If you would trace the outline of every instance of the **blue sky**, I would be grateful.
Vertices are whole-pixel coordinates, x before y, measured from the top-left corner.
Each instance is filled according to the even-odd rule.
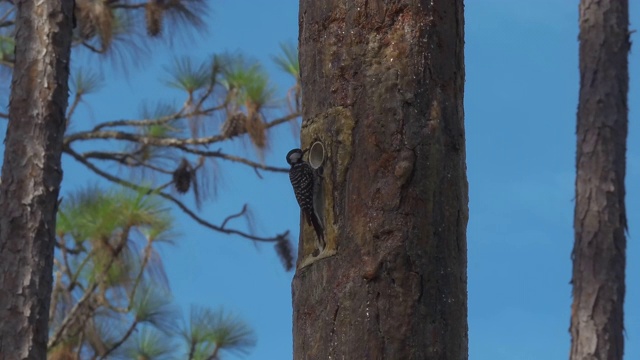
[[[578,1],[549,0],[467,0],[466,5],[466,80],[465,103],[470,218],[468,227],[470,360],[518,360],[567,359],[569,349],[569,324],[573,199],[574,195],[575,123],[578,88]],[[257,331],[258,345],[246,359],[291,359],[292,347],[290,273],[285,273],[271,246],[257,246],[245,240],[209,232],[176,211],[181,235],[174,246],[161,249],[176,302],[186,310],[190,304],[224,307],[245,319]],[[87,124],[138,115],[141,99],[175,99],[175,93],[162,87],[163,69],[174,55],[189,55],[200,59],[217,52],[237,50],[263,61],[283,94],[291,82],[269,61],[281,41],[298,41],[298,0],[261,1],[220,0],[213,2],[209,34],[184,43],[175,40],[172,47],[158,48],[145,63],[127,75],[118,74],[111,65],[100,66],[111,83],[100,93],[89,98],[76,117]],[[203,207],[203,216],[218,222],[248,201],[257,216],[260,233],[273,234],[290,228],[297,240],[298,211],[285,174],[275,174],[258,180],[253,171],[231,164],[225,164],[217,199]],[[640,247],[636,240],[640,203],[640,134],[636,119],[640,102],[637,83],[640,59],[634,50],[630,58],[630,126],[627,177],[629,229],[626,312],[626,359],[640,359],[640,265]],[[271,151],[266,159],[269,164],[285,166],[284,154],[297,143],[287,126],[274,134]],[[63,193],[94,179],[70,159],[65,157]],[[640,22],[637,3],[632,3],[632,26]]]

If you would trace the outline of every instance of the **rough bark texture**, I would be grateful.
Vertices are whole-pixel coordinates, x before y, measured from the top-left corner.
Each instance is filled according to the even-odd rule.
[[[305,225],[301,236],[298,268],[293,281],[294,333],[294,359],[468,359],[466,226],[468,217],[468,189],[466,177],[463,101],[464,75],[463,50],[463,0],[387,0],[302,0],[300,8],[300,56],[303,102],[303,149],[316,140],[324,143],[327,155],[324,166],[322,215],[326,229],[327,249],[316,257],[313,231]]]
[[[5,151],[0,194],[0,359],[46,359],[49,305],[51,292],[55,221],[55,210],[62,173],[60,161],[68,94],[68,80],[73,0],[17,0],[16,29],[16,56],[9,110],[9,121],[5,144]]]
[[[582,0],[580,4],[580,89],[577,122],[577,164],[575,216],[574,220],[575,242],[573,252],[573,299],[570,331],[572,339],[570,359],[575,360],[593,359],[610,360],[623,359],[623,307],[625,292],[625,264],[626,240],[625,183],[626,142],[628,123],[627,111],[629,34],[628,29],[628,0]]]

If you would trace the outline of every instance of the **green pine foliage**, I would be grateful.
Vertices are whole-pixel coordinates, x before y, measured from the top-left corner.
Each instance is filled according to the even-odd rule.
[[[54,293],[52,297],[50,359],[75,358],[170,359],[222,359],[225,353],[247,354],[256,343],[255,335],[250,327],[240,319],[223,311],[200,307],[193,307],[187,320],[180,321],[180,313],[173,303],[171,294],[157,249],[160,244],[171,244],[177,235],[173,230],[173,220],[168,207],[162,199],[145,191],[134,192],[124,189],[106,190],[93,186],[76,192],[63,199],[59,211],[56,231],[59,249],[56,253]]]
[[[276,64],[292,78],[293,85],[282,100],[263,64],[237,53],[217,53],[200,60],[187,55],[178,57],[163,69],[159,83],[173,90],[178,98],[168,101],[140,99],[142,113],[123,119],[88,119],[81,109],[91,111],[91,103],[108,84],[94,61],[119,60],[114,69],[125,72],[143,61],[153,60],[154,46],[205,31],[210,2],[206,0],[109,0],[76,0],[70,94],[63,153],[87,168],[87,172],[113,184],[113,188],[90,186],[65,195],[58,207],[53,293],[51,297],[49,359],[223,359],[227,353],[247,354],[256,343],[255,335],[248,325],[221,310],[193,307],[184,321],[171,301],[171,293],[158,248],[171,244],[177,237],[171,211],[179,211],[214,232],[272,246],[287,271],[293,269],[295,250],[286,231],[273,235],[258,235],[256,223],[260,214],[254,214],[248,204],[239,204],[240,212],[216,218],[198,211],[203,200],[214,200],[218,185],[223,181],[221,167],[229,164],[250,167],[260,179],[264,173],[287,173],[287,168],[265,164],[265,154],[269,149],[271,129],[288,122],[296,130],[300,114],[300,77],[296,46],[281,44],[281,54],[273,58]],[[0,1],[0,76],[10,74],[15,60],[15,24],[16,2]],[[236,139],[255,148],[255,156],[225,152]],[[4,103],[10,81],[1,81],[0,94]],[[80,52],[92,62],[78,65],[75,57]],[[194,201],[184,200],[190,192]],[[0,112],[0,118],[8,118],[7,114]]]

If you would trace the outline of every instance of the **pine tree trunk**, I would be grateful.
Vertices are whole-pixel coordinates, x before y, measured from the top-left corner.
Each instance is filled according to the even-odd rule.
[[[298,267],[293,282],[294,334],[294,359],[421,359],[468,359],[466,226],[468,217],[468,189],[466,175],[463,100],[464,78],[464,24],[462,0],[419,1],[303,0],[300,7],[300,56],[303,102],[302,148],[316,141],[323,142],[327,154],[322,181],[321,214],[324,219],[327,247],[321,254],[316,254],[313,230],[304,224],[299,248]]]
[[[68,78],[72,23],[73,0],[21,0],[16,2],[16,55],[9,110],[9,121],[5,142],[5,150],[0,193],[0,359],[46,359],[49,304],[51,294],[53,253],[55,238],[55,211],[62,173],[60,160],[68,95]]]
[[[580,89],[577,122],[577,167],[575,216],[574,220],[575,242],[573,252],[573,299],[570,331],[572,339],[570,359],[574,360],[593,359],[619,360],[623,358],[623,308],[625,292],[626,213],[625,208],[625,171],[628,118],[627,111],[629,35],[628,30],[628,0],[582,0],[580,4]]]

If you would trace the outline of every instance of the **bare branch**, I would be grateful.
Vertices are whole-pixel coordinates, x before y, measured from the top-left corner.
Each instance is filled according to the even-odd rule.
[[[127,227],[122,230],[118,244],[115,248],[111,248],[112,252],[108,262],[104,266],[102,272],[98,274],[93,283],[85,291],[82,298],[78,301],[67,315],[61,325],[56,332],[57,342],[62,341],[62,337],[65,333],[65,329],[78,317],[83,314],[79,312],[83,305],[95,295],[104,297],[104,287],[100,295],[94,293],[98,285],[102,284],[108,275],[109,270],[128,242],[131,227]],[[55,346],[57,344],[52,345],[51,340],[49,341],[48,348]],[[91,315],[85,315],[85,320]]]
[[[136,293],[139,286],[142,280],[142,276],[148,264],[151,257],[152,248],[153,242],[151,239],[147,239],[147,243],[144,250],[144,254],[143,259],[139,272],[136,277],[133,287],[129,295],[129,305],[128,310],[131,310]]]
[[[67,275],[71,278],[70,279],[68,287],[68,291],[71,292],[75,286],[77,286],[81,288],[83,288],[82,283],[78,282],[78,278],[82,272],[82,271],[91,259],[95,251],[91,250],[85,257],[81,263],[79,264],[77,269],[73,276]]]
[[[65,251],[70,254],[75,255],[79,254],[85,251],[86,250],[82,247],[78,245],[77,246],[73,248],[67,248],[63,241],[60,241],[60,242],[56,240],[55,246]]]
[[[165,116],[160,117],[156,119],[128,120],[118,120],[106,122],[101,123],[95,126],[92,132],[98,131],[98,130],[109,127],[128,126],[145,126],[158,125],[166,123],[180,119],[185,116],[183,112],[185,110],[181,110],[176,113],[171,115]]]
[[[133,156],[129,153],[121,152],[89,151],[80,155],[86,159],[94,159],[114,161],[125,165],[135,167],[140,166],[145,167],[158,172],[166,174],[171,174],[173,172],[144,162]],[[289,171],[287,168],[270,166],[263,164],[241,157],[223,153],[220,149],[216,151],[211,151],[199,150],[184,146],[175,146],[179,149],[189,153],[206,157],[214,157],[250,166],[257,170],[257,169],[268,171],[285,173]],[[262,178],[260,174],[257,175]]]
[[[59,294],[63,287],[62,282],[62,271],[59,270],[55,272],[55,278],[53,287],[50,307],[49,316],[50,322],[54,320],[57,311]],[[63,266],[57,261],[54,257],[54,263],[59,265],[57,266]]]
[[[215,135],[207,137],[193,138],[160,138],[118,131],[86,131],[68,135],[64,140],[64,145],[67,146],[73,142],[79,140],[88,140],[101,139],[105,140],[112,139],[141,143],[147,145],[179,147],[189,145],[205,145],[210,144],[228,139],[228,137],[221,135]],[[296,113],[271,121],[265,125],[265,130],[296,118],[300,115]]]
[[[227,160],[238,163],[241,163],[252,167],[255,169],[259,169],[267,171],[280,172],[288,172],[290,169],[279,167],[269,166],[249,160],[245,158],[237,156],[226,154],[221,152],[221,150],[213,151],[207,151],[199,150],[184,146],[175,146],[178,148],[186,152],[203,156],[208,157],[215,157]]]
[[[156,119],[125,120],[117,120],[101,123],[95,126],[92,132],[100,130],[109,127],[129,126],[136,127],[159,125],[184,118],[207,115],[213,112],[223,109],[226,106],[227,102],[226,100],[223,104],[202,110],[199,110],[200,102],[195,110],[188,113],[184,113],[185,109],[184,108],[173,114],[160,117]]]
[[[195,105],[195,109],[201,109],[202,106],[204,102],[212,94],[216,84],[213,80],[208,86],[204,93],[200,98],[199,100]],[[225,108],[228,103],[229,99],[228,95],[223,104],[218,107],[215,107],[219,110]],[[207,109],[204,111],[214,111],[211,109]]]
[[[106,275],[106,271],[98,275],[100,276],[86,289],[82,297],[77,302],[67,315],[59,327],[50,338],[48,343],[47,348],[50,349],[57,345],[61,340],[67,328],[75,318],[79,311],[92,296],[97,287]],[[121,240],[118,245],[114,250],[112,255],[109,260],[105,265],[104,269],[109,269],[126,244],[128,236],[123,235]],[[129,234],[129,229],[123,230],[123,234]]]
[[[194,220],[201,225],[216,231],[227,234],[235,234],[251,240],[263,242],[275,242],[287,236],[289,231],[277,235],[273,237],[265,237],[257,236],[235,229],[226,229],[220,226],[217,226],[201,218],[179,200],[167,193],[161,191],[153,190],[137,185],[123,179],[110,174],[100,169],[96,166],[66,145],[62,150],[73,157],[78,161],[94,172],[98,175],[110,181],[138,191],[144,191],[149,190],[149,193],[154,193],[172,202],[180,208],[184,213],[188,215]]]
[[[78,93],[76,93],[73,101],[67,113],[67,127],[71,121],[71,119],[78,105],[82,98],[82,95]]]
[[[289,232],[288,230],[281,234],[278,234],[274,237],[261,237],[252,235],[238,230],[232,229],[224,229],[218,226],[212,224],[206,221],[199,217],[192,211],[181,202],[172,196],[164,193],[159,193],[159,195],[173,202],[184,212],[191,217],[200,224],[213,230],[228,234],[236,234],[251,240],[263,242],[276,242],[283,238],[287,236]]]
[[[0,65],[3,65],[8,67],[12,69],[13,69],[14,65],[13,60],[9,61],[5,60],[0,60]]]
[[[247,208],[247,204],[245,204],[240,212],[236,214],[233,214],[229,216],[222,222],[221,227],[222,228],[224,228],[226,226],[227,222],[235,218],[238,218],[242,216],[246,213]]]
[[[138,326],[138,321],[134,320],[122,338],[112,345],[105,353],[100,356],[100,359],[104,359],[123,344],[131,335],[136,328],[137,324]]]
[[[80,309],[84,304],[91,296],[98,285],[98,282],[94,282],[85,292],[83,295],[74,306],[64,320],[60,326],[53,335],[50,339],[48,343],[48,349],[50,349],[57,345],[61,339],[64,332]]]
[[[13,7],[9,9],[0,17],[0,27],[7,27],[12,26],[15,24],[14,20],[7,20],[11,14],[15,11],[15,9],[17,8]]]
[[[146,3],[131,4],[123,3],[114,3],[116,4],[111,4],[110,7],[114,9],[120,8],[125,9],[144,9]]]
[[[106,49],[100,49],[90,44],[86,41],[82,41],[82,43],[80,43],[91,51],[99,54],[103,54],[106,53]]]
[[[67,276],[70,280],[74,278],[73,277],[71,273],[71,269],[68,260],[68,253],[65,241],[65,239],[64,235],[60,235],[62,236],[59,236],[61,245],[59,248],[61,249],[62,259],[63,257],[64,270]],[[70,282],[69,287],[70,292],[73,289],[74,283]],[[56,244],[57,246],[57,242],[56,240]]]
[[[188,357],[188,360],[192,360],[194,357],[197,344],[197,342],[192,340]]]
[[[218,359],[218,353],[220,349],[220,347],[217,343],[212,353],[207,359],[208,360],[214,360]]]
[[[134,167],[145,167],[151,170],[162,173],[167,174],[172,174],[172,171],[152,165],[137,158],[131,153],[123,152],[113,152],[95,151],[91,151],[80,154],[86,159],[108,160],[117,162],[127,166]]]

